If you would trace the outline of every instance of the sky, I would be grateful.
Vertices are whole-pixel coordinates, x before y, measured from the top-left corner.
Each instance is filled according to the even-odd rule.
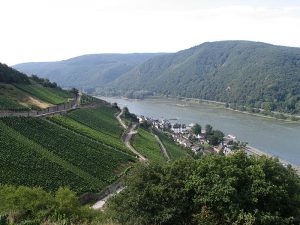
[[[160,52],[174,52],[207,42],[223,40],[246,40],[266,42],[271,44],[300,47],[300,0],[294,0],[198,0],[25,0],[0,0],[0,62],[10,65],[25,62],[54,61],[61,60],[85,54],[104,53]]]

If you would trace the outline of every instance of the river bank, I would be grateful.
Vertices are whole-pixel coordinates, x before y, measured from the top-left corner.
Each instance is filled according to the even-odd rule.
[[[276,111],[271,111],[270,113],[274,114],[274,116],[267,115],[261,114],[263,113],[258,113],[246,111],[244,111],[232,108],[230,106],[226,107],[226,103],[224,102],[215,101],[202,99],[195,98],[177,97],[154,96],[153,96],[144,98],[147,99],[159,99],[163,98],[181,101],[186,102],[202,103],[206,103],[211,104],[218,106],[222,106],[222,108],[233,111],[245,114],[256,116],[264,118],[273,119],[280,121],[291,122],[296,122],[300,123],[300,115],[294,115],[285,113],[281,113]],[[283,115],[287,119],[277,118],[276,115]],[[263,111],[262,109],[255,109],[257,110]],[[137,100],[141,100],[139,99],[134,99]],[[125,98],[123,99],[127,99],[129,98]]]
[[[262,155],[272,158],[274,158],[274,156],[263,151],[248,145],[247,145],[245,149],[246,152],[250,154],[253,154],[259,156],[264,156]],[[300,174],[300,166],[296,165],[285,160],[280,158],[278,158],[279,162],[286,167],[286,166],[291,165],[297,172],[299,176]]]

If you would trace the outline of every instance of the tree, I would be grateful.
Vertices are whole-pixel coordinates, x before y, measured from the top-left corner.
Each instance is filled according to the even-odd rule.
[[[245,224],[261,225],[270,224],[280,225],[285,224],[298,224],[300,220],[300,178],[291,167],[285,168],[278,160],[265,157],[248,156],[243,150],[229,156],[211,155],[202,156],[199,160],[184,159],[165,165],[144,165],[134,171],[126,181],[126,189],[108,203],[108,208],[114,220],[122,224],[141,224],[148,225],[153,224],[170,225],[189,224],[193,225],[200,224],[218,225]]]
[[[207,124],[205,127],[206,136],[207,135],[212,134],[213,128],[211,125]]]
[[[200,125],[197,123],[192,127],[192,131],[194,135],[195,134],[196,135],[201,134],[201,129],[202,129]]]

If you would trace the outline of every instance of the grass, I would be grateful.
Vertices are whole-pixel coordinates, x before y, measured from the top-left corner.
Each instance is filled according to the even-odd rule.
[[[19,103],[24,102],[25,99],[28,98],[28,94],[25,93],[18,89],[12,85],[8,84],[0,83],[0,110],[25,110],[29,109],[29,106],[26,106]]]
[[[0,168],[0,184],[21,185],[35,187],[39,186],[49,191],[58,189],[61,186],[71,186],[73,190],[79,193],[98,190],[100,186],[100,181],[97,179],[85,173],[85,172],[61,159],[33,141],[25,137],[13,129],[9,127],[0,120],[0,161],[1,159]]]
[[[48,88],[36,85],[16,85],[19,89],[30,94],[31,95],[45,102],[56,105],[57,104],[62,104],[68,102],[68,99],[74,97],[72,94],[66,91],[56,88]]]
[[[166,161],[164,157],[161,152],[160,147],[155,138],[151,133],[141,128],[139,128],[137,133],[133,138],[132,144],[135,149],[147,158],[148,158],[150,162],[159,163],[165,163]]]
[[[93,141],[85,137],[40,118],[3,118],[2,121],[9,126],[25,137],[29,139],[50,152],[58,158],[68,163],[63,166],[71,165],[83,172],[81,175],[88,174],[86,179],[92,180],[93,177],[98,180],[99,190],[116,180],[120,174],[118,172],[120,167],[124,169],[124,165],[128,165],[135,160],[134,158],[121,152],[116,151],[106,146]]]
[[[109,107],[99,107],[96,109],[81,109],[75,110],[69,113],[68,112],[68,117],[89,127],[104,134],[120,139],[124,131],[123,129],[117,120],[114,115],[118,112],[117,109]]]
[[[93,139],[104,144],[109,146],[113,148],[127,153],[133,155],[133,154],[123,143],[119,137],[118,138],[113,135],[106,134],[108,133],[99,131],[100,129],[96,130],[91,128],[86,125],[75,120],[67,116],[56,115],[54,116],[48,118],[48,119],[53,122],[65,127],[78,133],[85,136]]]
[[[164,145],[168,152],[171,159],[174,160],[187,156],[187,154],[186,150],[182,148],[183,147],[177,145],[170,136],[158,130],[155,130],[156,135],[159,137],[161,141]]]

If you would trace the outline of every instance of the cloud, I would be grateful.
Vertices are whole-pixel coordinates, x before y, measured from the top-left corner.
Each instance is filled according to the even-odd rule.
[[[168,0],[161,1],[155,0],[113,0],[109,1],[93,0],[29,0],[25,1],[19,0],[4,0],[1,5],[2,10],[0,16],[2,32],[0,38],[0,61],[12,64],[27,61],[37,61],[58,60],[89,53],[118,52],[173,52],[208,41],[236,39],[260,41],[276,44],[292,46],[300,46],[300,30],[300,5],[292,1],[285,1],[284,5],[274,4],[270,1],[232,1]]]

